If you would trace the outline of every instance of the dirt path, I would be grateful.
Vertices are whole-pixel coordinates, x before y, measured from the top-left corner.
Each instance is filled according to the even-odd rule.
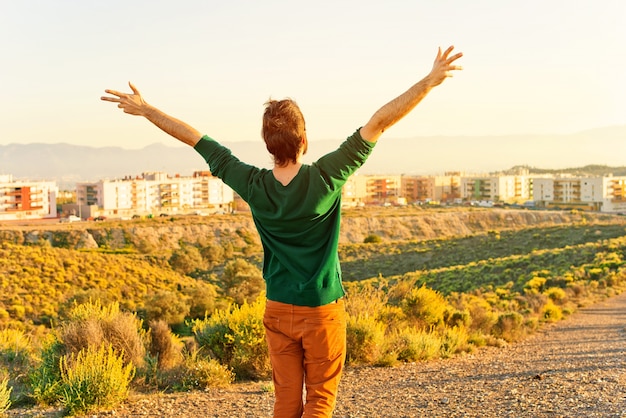
[[[488,348],[461,358],[403,365],[397,368],[348,368],[342,381],[335,418],[406,417],[533,417],[626,417],[626,293],[577,312],[565,320],[547,327],[524,341],[505,348]],[[117,410],[89,416],[141,417],[271,417],[273,394],[262,391],[265,383],[235,384],[228,389],[184,394],[133,396]],[[51,417],[56,415],[43,414],[29,416]]]

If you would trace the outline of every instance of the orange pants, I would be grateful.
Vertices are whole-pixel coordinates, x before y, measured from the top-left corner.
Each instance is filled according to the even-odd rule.
[[[267,301],[264,319],[266,335],[273,372],[273,379],[275,390],[274,418],[311,417],[331,417],[335,406],[338,387],[342,372],[346,354],[346,316],[344,303],[341,299],[330,304],[318,307],[298,306],[271,301]],[[303,402],[303,383],[306,388],[306,402]]]

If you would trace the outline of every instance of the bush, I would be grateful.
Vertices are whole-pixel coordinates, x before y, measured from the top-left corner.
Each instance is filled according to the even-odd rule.
[[[209,359],[198,357],[196,353],[187,357],[180,368],[181,376],[180,383],[182,390],[190,390],[205,389],[213,387],[225,387],[229,385],[233,382],[235,377],[234,373],[225,366],[221,364],[215,359]]]
[[[385,330],[385,324],[378,321],[373,317],[368,315],[349,316],[347,322],[347,361],[351,363],[373,364],[377,362],[382,352],[381,347],[384,340]]]
[[[455,327],[446,329],[442,337],[440,350],[442,358],[448,358],[455,354],[469,350],[468,341],[469,337],[464,327],[455,326]]]
[[[182,352],[183,344],[171,331],[171,330],[165,321],[152,321],[149,323],[150,333],[150,355],[157,358],[157,365],[158,369],[163,370],[173,367],[182,362]]]
[[[181,297],[178,293],[166,290],[162,290],[154,294],[147,297],[144,303],[145,307],[145,316],[147,321],[163,320],[170,325],[179,325],[184,323],[186,317],[190,311],[190,306],[185,299]]]
[[[408,328],[397,334],[391,338],[390,347],[396,354],[398,360],[408,362],[422,361],[437,358],[440,350],[440,339],[435,335],[429,332],[419,331],[412,328]]]
[[[555,322],[561,320],[563,317],[563,313],[560,307],[555,305],[551,302],[549,302],[543,307],[542,318],[547,322]]]
[[[12,389],[8,385],[8,380],[9,379],[5,378],[0,381],[0,417],[8,410],[11,405],[10,395]]]
[[[551,301],[556,302],[560,302],[565,300],[567,295],[564,289],[557,287],[552,287],[548,289],[547,289],[545,293]]]
[[[169,263],[173,270],[178,271],[179,273],[187,275],[197,270],[202,270],[206,268],[206,263],[201,254],[200,250],[196,247],[192,245],[183,245],[181,248],[174,251],[169,259]]]
[[[370,283],[358,286],[351,286],[351,287],[345,300],[346,302],[346,310],[347,314],[352,316],[365,315],[376,317],[388,306],[388,298],[385,292],[381,289],[373,287]]]
[[[104,307],[98,302],[91,302],[75,306],[69,313],[68,321],[61,327],[60,339],[67,353],[76,353],[91,346],[99,347],[110,343],[115,351],[123,354],[125,363],[131,362],[137,367],[143,365],[145,353],[145,333],[142,328],[142,323],[133,313],[121,312],[117,302]]]
[[[33,364],[34,359],[33,344],[33,338],[20,330],[10,329],[0,330],[0,381],[5,377],[8,379],[8,383],[11,387],[12,399],[13,403],[19,403],[27,400],[30,396],[30,390],[28,383],[27,375]],[[7,372],[6,377],[1,373],[5,368]]]
[[[382,238],[378,235],[374,234],[369,234],[371,235],[366,236],[363,242],[367,244],[368,243],[380,243],[382,242]]]
[[[105,346],[96,347],[90,347],[75,354],[61,357],[60,365],[62,382],[60,388],[61,400],[68,414],[86,413],[102,408],[108,408],[116,406],[128,397],[130,383],[134,376],[135,369],[132,364],[124,365],[123,356],[116,353],[111,345]]]
[[[270,375],[271,369],[263,322],[265,303],[263,294],[252,304],[245,303],[240,306],[234,306],[228,309],[216,311],[210,318],[194,321],[192,329],[197,340],[201,347],[206,347],[220,361],[231,368],[238,378],[265,378]]]
[[[207,263],[209,267],[213,267],[224,262],[225,258],[225,252],[223,247],[217,244],[210,243],[203,247],[200,251],[202,257]]]
[[[408,317],[413,318],[417,325],[425,329],[431,328],[439,325],[443,323],[445,313],[447,308],[447,304],[443,296],[435,290],[423,286],[412,290],[403,302],[403,308]]]
[[[38,363],[28,375],[33,397],[36,402],[41,405],[50,405],[56,403],[61,397],[60,390],[61,372],[59,366],[59,361],[63,351],[63,346],[59,340],[52,336],[44,341]]]
[[[4,364],[8,366],[16,367],[20,368],[27,365],[30,359],[32,342],[30,337],[24,334],[24,332],[20,330],[10,329],[0,330],[0,365]]]
[[[265,283],[261,271],[254,265],[242,259],[237,259],[226,264],[221,280],[221,285],[225,296],[229,297],[236,303],[240,305],[246,302],[255,300],[264,289]]]
[[[524,318],[519,312],[508,312],[499,315],[497,321],[492,330],[492,332],[496,337],[501,338],[508,342],[513,342],[519,340],[524,334],[523,322]]]

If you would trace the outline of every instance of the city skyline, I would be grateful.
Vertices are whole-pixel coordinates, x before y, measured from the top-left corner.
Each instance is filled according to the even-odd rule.
[[[341,140],[365,122],[377,108],[406,89],[429,71],[437,49],[452,44],[466,55],[459,62],[465,68],[431,93],[418,108],[386,133],[384,139],[432,136],[564,135],[601,127],[626,125],[626,81],[618,74],[626,62],[626,53],[619,43],[626,38],[626,29],[620,20],[626,13],[626,2],[604,0],[507,3],[490,0],[473,2],[445,1],[423,4],[398,0],[379,5],[352,1],[303,3],[274,0],[266,2],[235,1],[226,3],[191,1],[180,4],[162,1],[86,3],[66,0],[54,2],[34,1],[5,3],[0,14],[0,45],[7,59],[2,72],[5,99],[0,104],[0,145],[38,142],[138,149],[153,143],[178,144],[141,119],[130,117],[99,100],[105,88],[128,90],[127,81],[135,83],[148,101],[223,142],[260,140],[260,119],[263,102],[269,98],[294,97],[304,111],[310,141]],[[555,145],[546,141],[548,152]]]

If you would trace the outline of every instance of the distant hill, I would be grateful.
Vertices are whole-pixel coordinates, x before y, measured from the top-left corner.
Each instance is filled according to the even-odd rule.
[[[366,174],[442,174],[447,171],[459,171],[467,173],[501,172],[517,166],[530,167],[533,173],[556,171],[560,172],[626,175],[626,125],[591,130],[569,135],[519,135],[479,137],[475,136],[457,137],[443,136],[396,139],[384,137],[376,146],[375,151],[360,172]],[[94,147],[65,144],[32,144],[0,145],[0,174],[12,174],[15,179],[54,180],[62,187],[72,187],[76,181],[93,181],[105,178],[118,178],[129,175],[134,176],[147,171],[161,171],[171,174],[189,175],[196,170],[207,170],[206,164],[196,152],[186,146],[154,144],[144,148],[131,150],[118,147]],[[262,167],[271,167],[271,160],[261,139],[257,141],[237,142],[224,142],[242,161]],[[342,140],[310,140],[309,152],[304,161],[309,162],[336,148]]]

